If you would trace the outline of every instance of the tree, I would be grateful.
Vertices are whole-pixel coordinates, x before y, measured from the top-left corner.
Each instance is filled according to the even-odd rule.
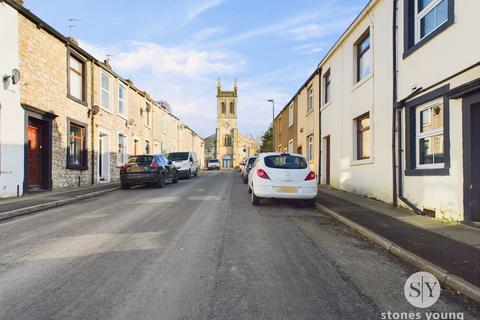
[[[273,127],[274,126],[270,125],[267,131],[262,135],[261,139],[261,143],[260,152],[269,152],[273,151]]]

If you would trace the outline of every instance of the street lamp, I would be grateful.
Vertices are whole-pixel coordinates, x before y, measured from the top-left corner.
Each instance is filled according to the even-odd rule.
[[[272,152],[276,151],[275,150],[275,127],[274,123],[275,115],[275,103],[274,99],[270,99],[266,101],[273,103],[272,104]]]

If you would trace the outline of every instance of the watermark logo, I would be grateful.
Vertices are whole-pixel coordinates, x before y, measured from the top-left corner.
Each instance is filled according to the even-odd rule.
[[[430,273],[426,272],[417,272],[410,276],[405,283],[404,288],[404,292],[405,296],[409,303],[416,307],[421,308],[427,308],[431,306],[437,302],[440,296],[440,283],[436,277]]]

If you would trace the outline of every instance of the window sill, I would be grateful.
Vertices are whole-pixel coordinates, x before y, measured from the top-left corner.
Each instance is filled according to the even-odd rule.
[[[323,104],[320,110],[322,111],[323,110],[329,106],[331,104],[332,100],[327,101],[329,102]]]
[[[409,169],[405,170],[405,176],[446,176],[450,175],[449,172],[449,168],[435,168],[431,169]]]
[[[70,170],[74,170],[83,171],[88,170],[88,166],[84,165],[67,165],[66,169]]]
[[[108,113],[113,115],[113,111],[102,106],[100,106],[100,109]]]
[[[351,90],[351,92],[354,92],[356,90],[371,79],[373,78],[373,72],[370,73],[370,74],[366,76],[362,79],[354,84]]]
[[[121,118],[122,118],[127,121],[128,121],[128,115],[117,113],[117,115]]]
[[[454,24],[454,18],[452,17],[447,20],[444,24],[440,26],[418,42],[407,48],[404,48],[403,59],[405,59],[432,39],[452,25]]]
[[[313,113],[314,109],[313,107],[312,109],[307,111],[305,115],[305,117],[307,117],[311,115]]]
[[[351,161],[350,166],[354,166],[369,165],[374,163],[373,159],[369,158],[368,159],[354,160]]]
[[[67,93],[67,97],[77,103],[81,104],[85,106],[88,106],[87,102],[77,98]]]

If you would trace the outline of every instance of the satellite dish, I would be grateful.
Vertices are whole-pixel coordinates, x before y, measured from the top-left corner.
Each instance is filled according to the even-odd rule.
[[[17,69],[13,69],[12,72],[11,78],[12,76],[12,81],[13,85],[15,85],[20,81],[21,75],[19,70]]]
[[[92,108],[93,115],[97,115],[99,113],[100,109],[98,105],[93,105]]]

